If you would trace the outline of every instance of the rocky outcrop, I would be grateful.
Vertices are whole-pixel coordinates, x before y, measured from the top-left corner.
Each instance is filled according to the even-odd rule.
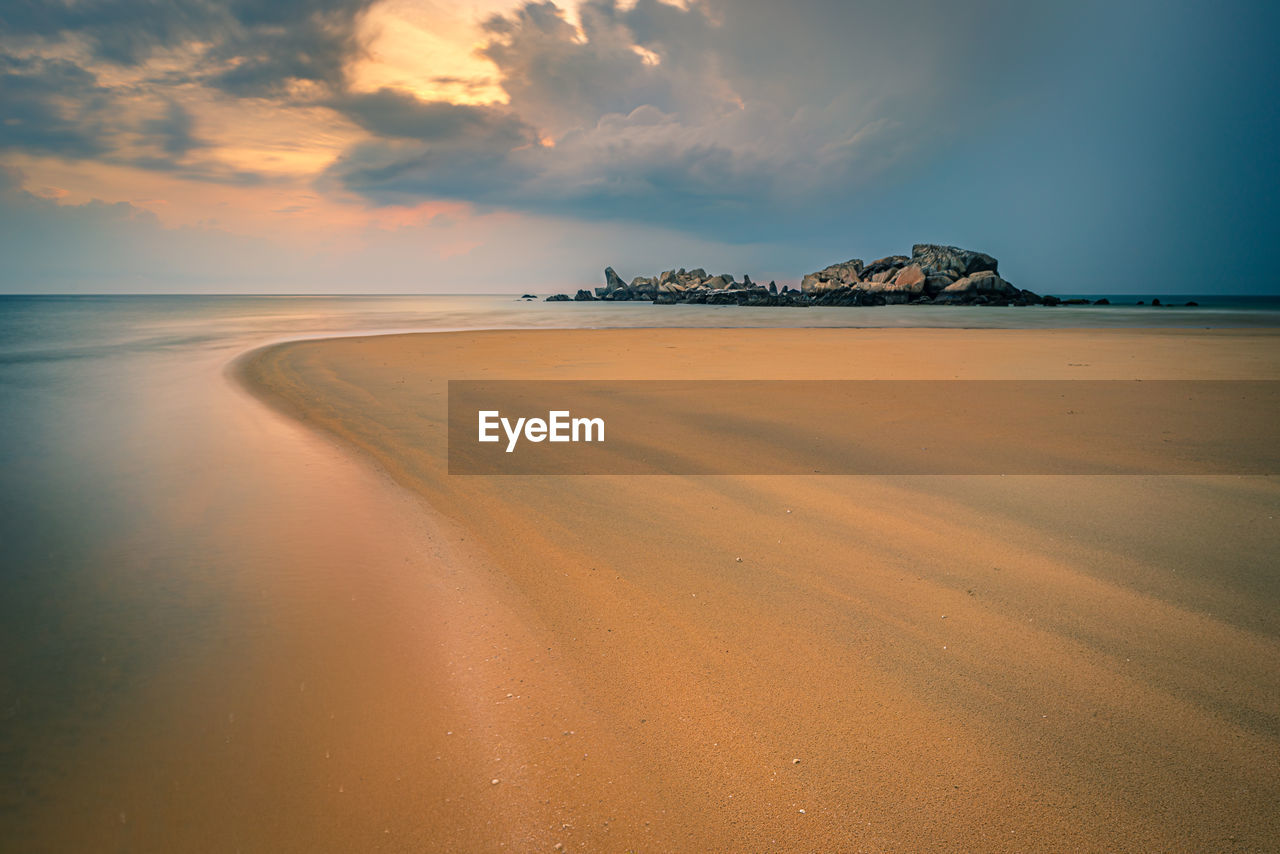
[[[976,297],[985,296],[1011,297],[1017,290],[995,272],[988,270],[973,273],[950,284],[939,293],[938,300],[970,302]]]
[[[605,268],[606,293],[615,291],[621,289],[625,289],[627,286],[617,274],[612,267]]]
[[[910,255],[891,255],[866,263],[857,257],[802,276],[799,291],[771,283],[766,287],[758,284],[745,274],[739,283],[731,273],[709,275],[704,268],[668,270],[652,277],[637,276],[628,284],[609,266],[605,271],[605,285],[592,290],[579,290],[573,301],[607,300],[612,301],[648,300],[658,304],[734,304],[748,306],[872,306],[893,304],[978,305],[1056,305],[1061,301],[1017,288],[1000,275],[997,259],[985,253],[939,244],[915,244]],[[568,301],[568,295],[555,295],[547,300]]]
[[[927,277],[920,265],[913,263],[900,269],[886,285],[885,290],[907,294],[911,296],[918,296],[924,293],[924,289]]]
[[[838,289],[842,287],[851,287],[861,282],[864,263],[861,259],[855,258],[843,263],[832,265],[820,271],[805,275],[801,282],[801,292],[806,293],[812,293]]]
[[[984,253],[967,250],[956,247],[933,244],[915,244],[912,249],[912,260],[921,266],[927,274],[943,274],[958,279],[980,272],[998,272],[998,263],[995,258]]]

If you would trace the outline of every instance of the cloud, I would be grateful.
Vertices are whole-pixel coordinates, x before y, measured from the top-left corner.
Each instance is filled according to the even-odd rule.
[[[194,136],[194,121],[190,113],[180,104],[172,99],[165,104],[163,116],[146,120],[143,124],[143,128],[148,135],[158,139],[161,147],[167,155],[175,159],[180,159],[195,149],[203,147],[208,143]]]
[[[232,19],[211,54],[232,66],[212,78],[213,85],[233,94],[248,96],[276,94],[294,80],[322,84],[332,89],[342,88],[346,64],[361,48],[357,34],[357,18],[377,0],[273,0],[266,2],[247,1],[227,4],[226,11]]]
[[[80,2],[11,2],[0,16],[8,39],[53,44],[70,40],[86,43],[93,58],[127,67],[139,66],[160,52],[199,43],[209,64],[200,74],[207,82],[239,95],[261,95],[277,92],[291,81],[300,80],[339,85],[346,60],[359,48],[356,32],[357,17],[376,0],[245,0],[181,2],[143,2],[139,0],[84,0]]]
[[[482,51],[494,61],[511,102],[503,108],[470,108],[469,112],[389,93],[339,107],[378,137],[355,146],[328,169],[327,179],[376,203],[408,203],[425,198],[461,199],[482,205],[579,218],[629,221],[697,231],[721,239],[749,241],[781,228],[810,228],[817,203],[839,197],[862,175],[882,170],[900,155],[903,141],[893,133],[898,125],[847,102],[838,117],[801,101],[778,102],[726,75],[734,49],[705,6],[682,7],[646,0],[625,11],[605,0],[580,6],[581,33],[550,3],[529,3],[510,16],[493,16],[483,24],[491,39]]]
[[[0,151],[107,163],[172,173],[185,179],[234,184],[262,183],[291,159],[286,139],[277,148],[254,141],[261,134],[242,125],[228,134],[220,119],[236,114],[236,104],[252,99],[248,107],[270,102],[282,113],[296,108],[302,115],[320,98],[344,91],[346,66],[363,50],[357,30],[360,16],[374,0],[274,0],[268,4],[241,0],[199,0],[187,3],[140,0],[49,1],[9,3],[0,13]],[[201,132],[210,132],[234,139],[224,150]],[[212,124],[202,121],[209,113],[217,117]],[[254,163],[253,149],[265,152]]]
[[[566,21],[562,11],[551,2],[528,3],[509,17],[494,15],[482,25],[490,40],[480,52],[496,65],[513,109],[552,134],[594,124],[601,116],[614,113],[626,114],[645,104],[667,112],[676,107],[677,95],[669,68],[649,66],[635,49],[636,41],[615,5],[588,1],[579,7],[582,33]],[[698,12],[679,13],[695,28],[706,24]]]
[[[442,199],[558,216],[640,222],[699,231],[720,239],[748,240],[782,229],[797,233],[833,221],[832,207],[986,118],[999,76],[993,54],[1009,59],[1043,45],[1035,30],[1042,22],[1009,0],[982,0],[961,10],[922,0],[851,5],[837,0],[798,0],[783,7],[765,0],[696,0],[685,5],[645,0],[624,8],[612,0],[587,0],[577,6],[574,24],[553,2],[530,2],[480,23],[481,55],[491,62],[508,104],[472,105],[423,100],[401,90],[349,91],[343,70],[364,51],[357,24],[372,0],[287,0],[277,3],[221,2],[146,5],[137,0],[99,0],[90,3],[21,5],[4,19],[14,38],[40,41],[43,51],[5,58],[5,96],[14,119],[0,130],[0,147],[128,164],[200,180],[248,184],[266,179],[249,165],[226,166],[205,137],[190,92],[218,92],[231,99],[267,99],[282,110],[323,106],[367,133],[319,176],[319,186],[383,205]],[[53,58],[79,44],[88,45],[92,62]],[[139,70],[124,83],[103,62]]]
[[[69,157],[90,158],[104,153],[109,149],[103,134],[107,118],[108,91],[98,85],[94,76],[69,61],[50,59],[27,59],[0,55],[0,148],[17,149]]]
[[[390,221],[401,213],[378,208],[442,200],[466,202],[494,230],[503,217],[587,233],[667,235],[673,245],[809,247],[820,262],[898,250],[918,239],[974,244],[1029,267],[1064,269],[1061,258],[1088,250],[1116,281],[1154,281],[1157,273],[1135,243],[1168,243],[1224,258],[1233,246],[1276,242],[1275,112],[1257,108],[1273,99],[1277,56],[1265,39],[1280,24],[1274,7],[1240,0],[1169,7],[1152,0],[1027,3],[1020,0],[791,0],[586,0],[571,7],[532,1],[476,22],[473,33],[457,35],[467,14],[433,0],[389,20],[417,33],[447,19],[447,37],[408,39],[392,70],[350,81],[379,60],[367,46],[370,0],[195,0],[181,3],[146,0],[17,0],[0,10],[0,154],[37,171],[36,183],[71,187],[82,163],[109,164],[114,198],[130,198],[137,168],[174,183],[148,193],[180,198],[188,179],[236,185],[269,182],[285,189],[242,197],[297,220]],[[1167,263],[1159,275],[1194,288],[1192,266]],[[80,215],[109,230],[120,213],[96,208]],[[296,195],[318,189],[326,198],[297,212]],[[449,243],[453,253],[486,240],[471,232]],[[483,67],[459,62],[475,36]]]
[[[325,103],[376,136],[391,138],[414,139],[429,143],[450,143],[513,148],[528,144],[536,139],[533,129],[508,110],[502,108],[455,104],[444,101],[425,102],[407,93],[383,88],[371,93],[349,93],[330,99]]]
[[[1033,49],[1051,61],[1049,15],[1028,15],[1009,2],[981,2],[961,10],[923,2],[851,4],[829,0],[798,0],[785,6],[760,0],[710,0],[683,5],[649,0],[622,9],[614,0],[588,0],[577,7],[578,27],[552,2],[533,2],[482,23],[488,40],[480,52],[494,63],[510,103],[470,125],[465,147],[444,141],[438,121],[420,122],[420,117],[449,110],[401,95],[344,111],[378,137],[353,147],[327,171],[326,179],[381,205],[436,197],[586,219],[624,220],[698,231],[716,239],[755,240],[762,235],[832,226],[841,205],[923,154],[945,146],[994,113],[1005,89],[992,55],[1016,59]],[[1024,39],[1006,46],[1008,33]]]
[[[108,85],[101,82],[101,73],[66,59],[41,56],[22,56],[0,53],[0,152],[13,152],[71,160],[88,160],[172,173],[190,179],[237,184],[256,184],[265,179],[255,171],[228,166],[209,156],[210,143],[201,137],[196,116],[164,87],[132,83]]]

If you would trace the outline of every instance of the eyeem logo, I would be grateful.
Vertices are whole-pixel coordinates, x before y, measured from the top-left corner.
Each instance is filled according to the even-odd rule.
[[[604,442],[604,418],[573,418],[569,410],[553,410],[548,412],[548,419],[520,417],[513,422],[502,416],[499,410],[480,410],[478,414],[478,442],[496,443],[502,440],[498,433],[500,427],[507,437],[506,453],[512,453],[521,437],[531,442]]]

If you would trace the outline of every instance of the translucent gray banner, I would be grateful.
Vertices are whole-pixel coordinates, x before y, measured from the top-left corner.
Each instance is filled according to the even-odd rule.
[[[843,474],[847,475],[1004,474],[1272,474],[1280,470],[1280,381],[747,381],[450,381],[449,386],[449,473],[462,475],[665,474]]]

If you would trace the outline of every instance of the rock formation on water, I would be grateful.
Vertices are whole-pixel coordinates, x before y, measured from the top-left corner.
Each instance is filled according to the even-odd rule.
[[[605,285],[592,290],[579,290],[572,300],[647,300],[657,304],[691,303],[760,306],[869,306],[904,303],[950,305],[1002,305],[1057,304],[1053,297],[1042,298],[1031,291],[1018,289],[999,275],[997,259],[984,253],[936,244],[915,244],[911,256],[889,256],[865,264],[860,258],[832,265],[803,277],[799,290],[755,283],[746,274],[739,283],[732,274],[709,275],[703,268],[670,270],[653,277],[638,276],[628,284],[609,266],[605,271]],[[569,300],[568,295],[555,295],[547,300]]]

